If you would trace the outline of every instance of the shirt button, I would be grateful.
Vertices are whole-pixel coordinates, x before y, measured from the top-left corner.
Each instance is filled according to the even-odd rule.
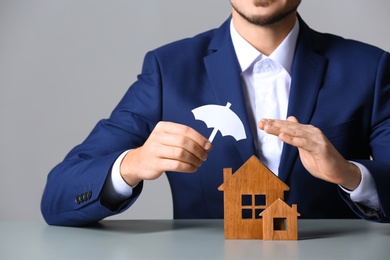
[[[270,137],[269,135],[268,135],[264,137],[263,140],[264,143],[269,143],[271,138]]]

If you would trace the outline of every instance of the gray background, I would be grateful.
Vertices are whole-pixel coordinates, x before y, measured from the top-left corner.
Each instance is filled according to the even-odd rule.
[[[98,120],[107,117],[140,71],[144,54],[149,50],[174,40],[194,35],[205,30],[219,26],[230,14],[230,1],[200,0],[195,1],[175,0],[29,0],[0,0],[0,220],[41,220],[39,205],[47,174],[66,154],[70,149],[84,139]],[[338,34],[373,44],[390,51],[389,16],[390,0],[367,0],[305,0],[299,10],[302,16],[311,27],[320,31]],[[146,182],[143,194],[131,209],[115,218],[172,218],[172,202],[168,184],[165,176],[158,180]]]

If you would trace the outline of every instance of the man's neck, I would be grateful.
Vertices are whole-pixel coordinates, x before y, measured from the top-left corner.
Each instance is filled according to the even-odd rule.
[[[297,14],[293,13],[281,21],[275,24],[268,26],[261,26],[250,23],[242,17],[233,9],[232,14],[233,24],[238,33],[247,41],[259,51],[265,55],[269,56],[282,42],[287,36],[292,29],[295,23]]]

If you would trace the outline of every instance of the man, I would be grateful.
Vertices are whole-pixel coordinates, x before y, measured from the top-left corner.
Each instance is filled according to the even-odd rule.
[[[132,205],[142,190],[143,180],[153,180],[166,173],[171,186],[175,218],[223,218],[223,194],[216,189],[223,182],[221,169],[229,167],[236,171],[253,153],[283,181],[291,188],[284,198],[288,204],[298,204],[302,218],[360,218],[388,223],[390,211],[390,193],[387,187],[390,181],[390,57],[388,53],[371,46],[330,35],[320,34],[310,29],[296,13],[301,0],[231,0],[232,16],[220,28],[203,33],[193,38],[171,43],[147,54],[141,74],[107,120],[100,121],[86,140],[70,152],[64,160],[49,174],[41,205],[42,212],[47,223],[59,225],[85,225],[124,211]],[[231,103],[230,109],[241,119],[247,138],[238,140],[230,136],[217,135],[212,143],[205,138],[211,131],[204,122],[195,119],[192,110],[210,104],[224,106]]]

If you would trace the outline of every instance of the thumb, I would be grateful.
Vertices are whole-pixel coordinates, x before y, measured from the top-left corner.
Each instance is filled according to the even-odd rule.
[[[300,122],[296,119],[297,118],[293,116],[289,116],[287,119],[287,121],[298,123]]]

